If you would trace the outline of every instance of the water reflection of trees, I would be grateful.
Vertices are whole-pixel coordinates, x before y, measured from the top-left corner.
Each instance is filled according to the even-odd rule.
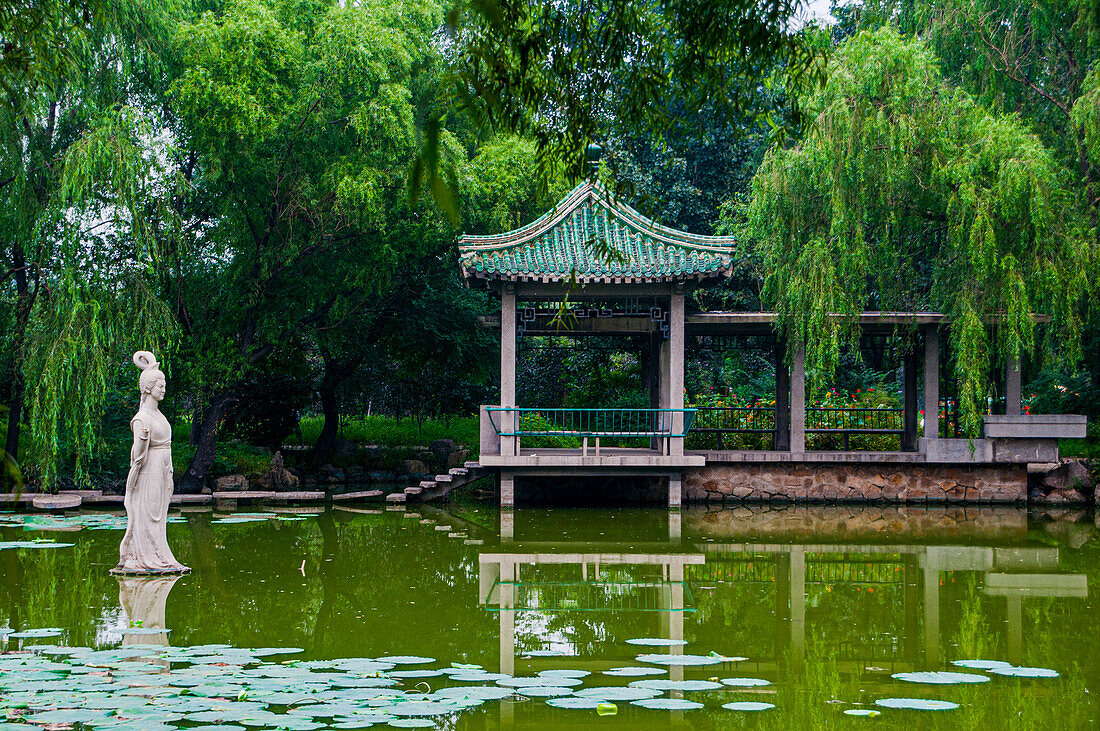
[[[170,525],[169,538],[178,557],[196,569],[174,587],[166,611],[173,645],[224,642],[241,646],[299,646],[320,657],[420,652],[429,642],[442,659],[481,662],[496,656],[496,622],[477,605],[477,566],[475,550],[415,521],[389,516],[327,514],[293,522],[212,523],[210,514],[190,514],[186,523]],[[8,550],[0,552],[0,625],[22,628],[53,626],[66,628],[65,643],[94,646],[98,627],[119,616],[118,584],[106,571],[117,558],[117,531],[83,532],[65,535],[76,546],[49,550]]]

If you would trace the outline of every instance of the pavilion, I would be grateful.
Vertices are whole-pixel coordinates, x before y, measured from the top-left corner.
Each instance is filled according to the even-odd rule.
[[[776,329],[777,315],[767,312],[686,312],[685,298],[694,290],[728,279],[736,262],[733,237],[693,235],[659,225],[616,198],[595,182],[585,181],[534,222],[506,234],[461,237],[458,262],[468,286],[490,288],[500,296],[501,314],[483,323],[500,331],[500,403],[481,407],[480,466],[499,470],[501,506],[514,505],[517,478],[589,475],[660,478],[673,508],[685,500],[842,500],[1020,502],[1026,499],[1026,463],[1058,460],[1057,438],[1085,436],[1084,416],[1022,414],[1020,361],[1005,363],[1004,414],[987,415],[982,439],[951,438],[939,420],[941,334],[950,324],[944,314],[928,312],[864,312],[859,321],[864,335],[901,335],[913,343],[903,358],[902,408],[863,415],[826,428],[807,422],[805,359],[802,347],[788,349]],[[518,407],[516,395],[517,338],[548,335],[577,337],[627,337],[641,348],[648,409]],[[762,414],[717,414],[723,418],[749,416],[752,423],[710,420],[698,430],[719,433],[717,450],[685,449],[685,438],[698,422],[699,409],[684,407],[685,353],[690,340],[708,337],[752,339],[775,353],[775,407]],[[900,451],[808,450],[807,433],[852,434],[890,434],[899,437]],[[722,433],[770,433],[770,449],[723,449]],[[575,440],[576,448],[533,446],[548,437]],[[931,407],[921,437],[919,377],[923,377],[923,402]]]

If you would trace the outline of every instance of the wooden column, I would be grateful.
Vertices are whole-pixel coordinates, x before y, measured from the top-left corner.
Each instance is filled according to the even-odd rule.
[[[1016,357],[1008,360],[1006,364],[1005,411],[1005,415],[1022,415],[1022,377],[1020,359]]]
[[[501,294],[501,322],[500,371],[501,375],[500,390],[500,405],[505,408],[514,408],[516,404],[516,300],[514,287],[506,284]],[[517,437],[501,437],[501,456],[513,456],[517,454]],[[516,421],[514,415],[506,413],[500,413],[500,422],[502,431],[514,432]]]
[[[790,408],[791,382],[786,357],[786,344],[782,338],[777,338],[774,354],[775,358],[775,431],[773,435],[773,450],[789,451],[791,446],[791,431]]]
[[[924,328],[924,438],[939,438],[939,329],[934,325]]]
[[[803,454],[805,450],[805,430],[806,426],[805,393],[806,382],[805,371],[805,348],[804,344],[797,344],[793,353],[790,380],[790,451],[795,454]]]
[[[914,452],[918,450],[918,427],[917,376],[918,358],[914,343],[904,355],[903,364],[903,433],[901,439],[901,450],[907,452]]]
[[[668,347],[669,356],[668,387],[668,408],[681,410],[684,406],[685,352],[685,304],[683,291],[680,289],[671,295],[670,310],[670,325]],[[684,437],[675,437],[671,439],[669,454],[675,456],[682,455],[684,450]],[[672,427],[673,433],[682,433],[684,426],[684,418],[682,414],[673,414]]]

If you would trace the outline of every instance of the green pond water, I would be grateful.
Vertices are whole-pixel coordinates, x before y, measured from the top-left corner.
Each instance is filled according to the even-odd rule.
[[[254,513],[174,512],[168,536],[178,558],[194,570],[183,578],[117,579],[111,575],[125,516],[91,511],[60,517],[0,512],[0,717],[0,731],[34,722],[96,729],[437,727],[450,729],[523,728],[1090,728],[1100,720],[1100,533],[1091,514],[1075,511],[1041,513],[999,508],[813,507],[710,509],[522,509],[502,515],[489,506],[407,511],[256,509]],[[944,706],[944,710],[915,710],[912,705]]]

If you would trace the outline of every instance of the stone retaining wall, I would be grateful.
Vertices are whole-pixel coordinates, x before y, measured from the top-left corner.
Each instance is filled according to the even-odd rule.
[[[1027,499],[1027,465],[821,464],[775,463],[738,464],[711,464],[701,468],[684,469],[682,498],[685,503],[732,501],[817,501],[821,502],[874,501],[913,503],[1023,503]]]
[[[684,535],[704,535],[720,541],[737,542],[812,542],[827,539],[831,543],[848,541],[854,543],[948,541],[970,540],[991,541],[1017,541],[1027,538],[1028,513],[1014,506],[943,504],[915,506],[876,504],[859,504],[807,505],[764,503],[751,503],[734,506],[696,506],[683,510]]]

